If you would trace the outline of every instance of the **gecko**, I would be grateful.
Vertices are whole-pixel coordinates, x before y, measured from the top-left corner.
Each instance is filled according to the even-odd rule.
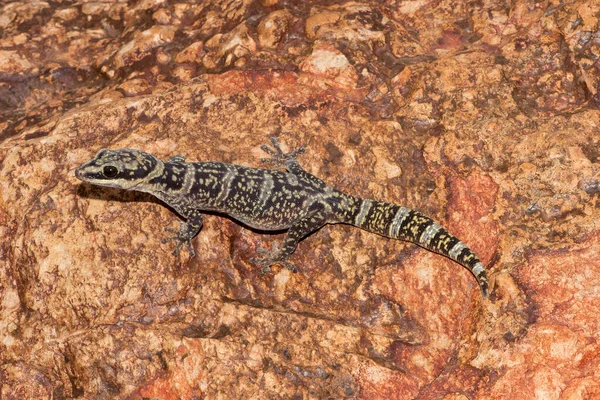
[[[271,146],[262,145],[261,149],[271,157],[260,160],[270,165],[271,169],[255,168],[220,162],[186,162],[183,156],[177,155],[165,161],[143,151],[126,148],[113,150],[102,149],[89,161],[84,163],[75,170],[76,177],[83,182],[99,186],[144,192],[153,195],[176,211],[186,222],[180,222],[179,230],[165,227],[175,235],[162,240],[177,242],[173,253],[176,257],[185,244],[191,257],[196,255],[191,241],[201,230],[203,223],[203,212],[215,212],[225,214],[252,228],[263,231],[287,231],[281,244],[275,241],[270,252],[260,247],[257,251],[260,256],[249,260],[261,268],[261,273],[269,272],[271,266],[279,264],[296,273],[296,267],[288,260],[302,239],[327,224],[349,224],[386,237],[407,241],[447,257],[468,269],[475,277],[485,299],[488,295],[488,281],[484,265],[470,248],[432,219],[418,211],[400,205],[353,196],[335,189],[302,168],[296,158],[306,151],[304,146],[285,154],[276,138],[271,138]]]

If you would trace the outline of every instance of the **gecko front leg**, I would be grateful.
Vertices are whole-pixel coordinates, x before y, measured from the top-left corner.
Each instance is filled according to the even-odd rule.
[[[193,210],[191,214],[187,218],[186,222],[180,222],[180,229],[178,230],[167,227],[164,230],[174,233],[174,236],[169,237],[162,240],[162,243],[173,241],[177,242],[176,246],[173,252],[173,256],[178,256],[183,245],[185,244],[190,254],[191,258],[195,257],[195,252],[191,240],[198,234],[202,227],[203,223],[203,218],[199,210]]]

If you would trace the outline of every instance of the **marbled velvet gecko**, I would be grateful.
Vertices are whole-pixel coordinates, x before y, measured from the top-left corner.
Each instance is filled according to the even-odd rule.
[[[262,267],[262,272],[268,272],[271,265],[280,264],[295,272],[295,267],[288,259],[303,238],[327,224],[345,223],[391,238],[406,240],[447,257],[469,269],[475,277],[485,298],[488,294],[488,282],[484,266],[477,256],[463,243],[430,218],[418,212],[402,206],[353,196],[338,191],[303,169],[295,158],[304,152],[303,147],[286,154],[281,149],[277,140],[272,138],[273,149],[263,144],[262,149],[272,157],[263,161],[278,167],[285,167],[287,171],[253,168],[218,162],[187,162],[179,155],[163,161],[147,153],[134,149],[100,150],[94,158],[75,169],[76,178],[95,185],[150,193],[171,207],[186,220],[178,231],[170,229],[176,235],[168,239],[178,242],[173,253],[178,254],[182,246],[186,244],[192,258],[195,254],[191,242],[201,229],[203,222],[202,211],[213,211],[226,214],[251,227],[264,231],[287,230],[283,243],[270,252],[260,249],[263,257],[250,260]]]

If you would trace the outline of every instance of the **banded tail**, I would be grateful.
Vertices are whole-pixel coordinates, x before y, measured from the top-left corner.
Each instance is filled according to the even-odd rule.
[[[402,206],[362,198],[357,212],[349,223],[368,231],[392,238],[408,241],[419,245],[430,251],[443,255],[455,261],[470,270],[477,280],[484,298],[488,297],[488,281],[484,266],[477,256],[463,243],[456,237],[448,232],[432,219],[419,212]]]

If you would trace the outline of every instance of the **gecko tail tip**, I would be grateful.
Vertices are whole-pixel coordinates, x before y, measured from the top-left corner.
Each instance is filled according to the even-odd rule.
[[[487,282],[481,282],[480,285],[481,290],[483,298],[484,299],[488,299],[489,295],[488,287]]]
[[[487,276],[484,265],[479,261],[478,261],[471,270],[477,280],[481,290],[483,298],[487,300],[489,293],[489,289]]]

